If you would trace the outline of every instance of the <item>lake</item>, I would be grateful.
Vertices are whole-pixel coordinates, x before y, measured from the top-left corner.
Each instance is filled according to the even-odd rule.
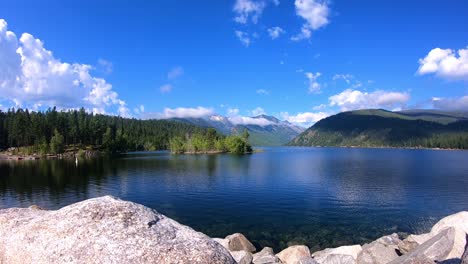
[[[407,233],[425,232],[442,217],[468,208],[468,151],[407,150],[403,149],[313,148],[278,147],[274,148],[265,148],[263,152],[242,156],[226,154],[218,155],[183,155],[173,156],[166,152],[132,153],[117,157],[83,161],[76,166],[74,161],[55,160],[0,162],[0,208],[25,207],[35,204],[48,209],[56,209],[89,198],[105,195],[112,195],[148,206],[182,223],[213,237],[222,237],[239,231],[244,234],[258,247],[271,246],[277,251],[292,244],[306,244],[314,251],[322,248],[368,242],[384,235],[396,232]]]

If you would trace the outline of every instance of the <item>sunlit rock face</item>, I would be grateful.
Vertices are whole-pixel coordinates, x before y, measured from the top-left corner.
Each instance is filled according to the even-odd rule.
[[[16,208],[0,210],[0,263],[216,263],[236,263],[229,252],[222,246],[207,236],[177,222],[147,207],[130,202],[120,200],[110,196],[105,196],[99,198],[91,199],[65,207],[56,211],[48,211],[35,208]]]

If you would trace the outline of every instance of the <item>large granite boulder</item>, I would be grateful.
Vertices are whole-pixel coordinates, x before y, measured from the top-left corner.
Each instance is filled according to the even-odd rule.
[[[177,222],[147,207],[130,202],[120,200],[110,196],[99,197],[71,205],[55,211],[49,211],[31,208],[16,208],[0,210],[0,263],[220,263],[235,263],[229,252],[222,246],[207,236]]]
[[[283,263],[288,264],[295,264],[304,259],[307,258],[311,257],[310,251],[308,247],[303,245],[295,245],[297,246],[292,246],[285,249],[276,255]]]
[[[362,250],[358,255],[357,259],[357,263],[362,264],[385,264],[399,257],[397,251],[399,250],[398,245],[401,241],[398,235],[394,233],[394,234],[387,236],[382,237],[371,243],[363,245]]]
[[[273,249],[269,247],[264,247],[260,252],[253,254],[253,263],[256,264],[266,264],[281,263],[280,259],[276,256],[275,255]]]
[[[454,243],[452,248],[449,253],[444,260],[456,259],[460,259],[465,249],[466,241],[466,234],[468,234],[468,211],[464,211],[448,216],[442,219],[432,227],[431,232],[429,233],[418,235],[410,235],[398,245],[402,253],[406,254],[410,252],[435,236],[445,229],[453,227],[455,231]]]
[[[225,238],[228,242],[228,247],[229,251],[240,251],[255,252],[256,250],[255,246],[242,234],[240,233],[237,233],[230,235]]]
[[[452,259],[448,259],[448,257],[453,248],[456,233],[455,228],[451,227],[442,231],[437,235],[420,245],[410,252],[396,259],[388,264],[402,264],[425,263],[432,263],[437,262],[452,263],[443,261],[445,260],[453,260]],[[453,259],[454,261],[459,263],[461,259]]]
[[[336,248],[330,248],[320,251],[313,253],[312,256],[319,264],[356,264],[358,255],[362,251],[362,247],[359,245],[354,245],[352,246],[343,246]]]

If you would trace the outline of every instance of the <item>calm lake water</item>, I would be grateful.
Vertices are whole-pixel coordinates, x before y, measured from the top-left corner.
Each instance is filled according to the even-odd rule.
[[[143,204],[213,237],[221,237],[237,232],[245,234],[257,247],[270,246],[278,250],[295,243],[307,244],[312,250],[349,244],[363,243],[394,232],[415,233],[428,231],[433,224],[446,215],[468,209],[468,151],[442,151],[386,149],[307,148],[286,148],[266,148],[264,152],[244,156],[228,155],[189,155],[173,156],[166,152],[132,153],[119,157],[80,162],[76,167],[75,163],[60,160],[44,161],[0,162],[0,208],[17,207],[27,207],[33,204],[50,209],[54,209],[89,198],[108,194]]]

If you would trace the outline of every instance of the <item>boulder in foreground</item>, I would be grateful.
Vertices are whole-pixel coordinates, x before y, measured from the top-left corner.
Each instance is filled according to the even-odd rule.
[[[175,221],[147,207],[130,202],[120,200],[110,196],[104,196],[70,205],[55,211],[40,210],[33,208],[15,208],[0,210],[0,263],[215,263],[236,263],[229,252],[222,246],[207,236]]]

